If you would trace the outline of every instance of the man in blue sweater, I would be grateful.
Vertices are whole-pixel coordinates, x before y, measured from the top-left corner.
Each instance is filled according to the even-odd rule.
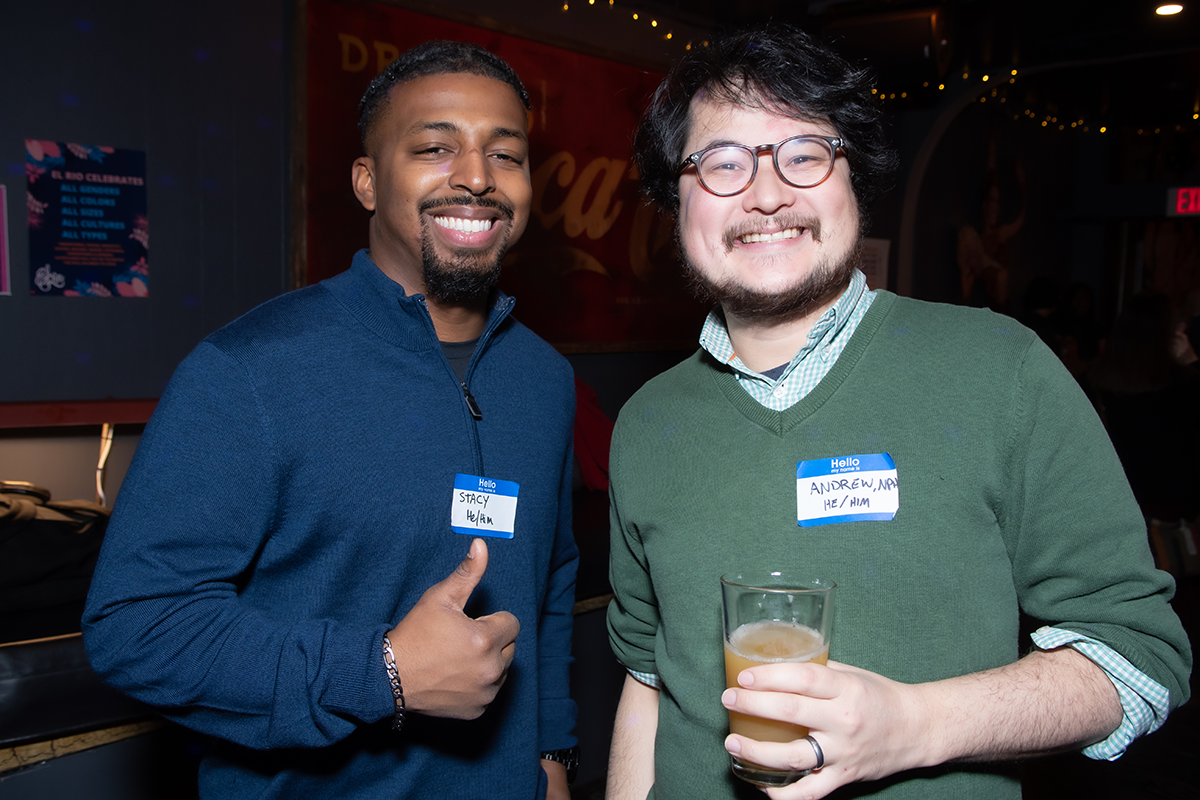
[[[117,503],[85,613],[84,636],[94,668],[106,681],[213,739],[200,769],[202,798],[568,797],[568,769],[575,763],[574,706],[567,688],[576,552],[570,525],[573,378],[566,360],[509,315],[515,302],[495,289],[502,257],[525,228],[531,205],[526,90],[508,65],[477,46],[432,41],[404,54],[374,80],[360,104],[364,155],[353,163],[353,190],[371,216],[368,249],[355,255],[349,270],[325,282],[276,298],[208,337],[179,367],[146,431]]]

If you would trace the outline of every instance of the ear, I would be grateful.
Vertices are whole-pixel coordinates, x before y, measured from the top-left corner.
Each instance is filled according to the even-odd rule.
[[[362,206],[369,211],[374,211],[376,202],[374,171],[374,163],[372,157],[364,156],[356,159],[352,166],[352,185],[354,193]]]

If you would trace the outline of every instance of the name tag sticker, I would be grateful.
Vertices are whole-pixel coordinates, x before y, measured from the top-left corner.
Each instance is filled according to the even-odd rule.
[[[898,510],[899,500],[897,470],[890,454],[884,453],[847,456],[799,462],[797,468],[797,487],[798,525],[805,527],[863,520],[892,520]]]
[[[511,539],[514,535],[519,483],[456,473],[451,510],[451,529],[457,533]]]

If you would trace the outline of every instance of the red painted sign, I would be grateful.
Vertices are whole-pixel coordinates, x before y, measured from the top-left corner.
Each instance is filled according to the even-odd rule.
[[[357,103],[370,80],[402,51],[429,39],[451,39],[476,43],[505,59],[523,79],[533,103],[530,132],[533,209],[527,231],[506,258],[500,287],[517,298],[515,316],[544,338],[565,350],[694,347],[704,311],[684,286],[674,254],[671,225],[642,202],[632,158],[632,134],[645,102],[662,78],[660,74],[505,34],[360,0],[309,0],[307,26],[307,278],[310,284],[348,268],[353,252],[367,245],[367,215],[351,193],[350,165],[361,153],[357,124]]]

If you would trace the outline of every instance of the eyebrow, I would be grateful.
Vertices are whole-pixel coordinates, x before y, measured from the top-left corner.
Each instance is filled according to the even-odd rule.
[[[730,139],[717,139],[709,142],[695,152],[713,147],[722,146],[748,146],[741,142]]]
[[[419,121],[411,126],[407,132],[407,136],[425,131],[438,131],[450,133],[459,133],[461,129],[456,123],[448,121],[435,121],[423,122]],[[527,137],[524,131],[501,126],[497,126],[491,130],[491,139],[514,138],[527,143]]]

